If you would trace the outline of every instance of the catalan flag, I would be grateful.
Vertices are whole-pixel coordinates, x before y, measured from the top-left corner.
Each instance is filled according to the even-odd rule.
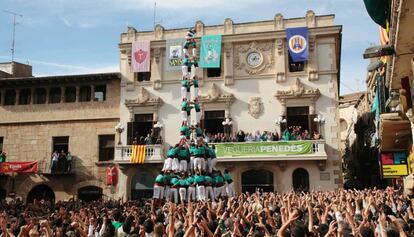
[[[132,152],[130,160],[131,163],[143,164],[145,162],[146,152],[146,145],[132,145]]]

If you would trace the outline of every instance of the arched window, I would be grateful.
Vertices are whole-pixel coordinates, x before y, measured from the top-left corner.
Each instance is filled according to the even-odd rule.
[[[307,192],[309,191],[309,174],[306,169],[300,168],[296,168],[298,169],[295,169],[292,175],[292,181],[294,190],[300,192],[302,191]]]
[[[78,199],[79,199],[85,202],[95,201],[101,199],[102,199],[102,195],[103,191],[102,188],[95,186],[84,186],[86,187],[79,188],[78,191]]]
[[[248,170],[242,173],[242,192],[246,192],[253,193],[255,192],[257,188],[261,190],[263,190],[263,192],[273,192],[274,190],[273,177],[273,172],[263,169],[251,169],[253,170]]]
[[[48,186],[43,184],[39,185],[38,185],[32,188],[28,194],[27,199],[27,203],[31,203],[35,200],[34,199],[38,200],[45,199],[43,200],[48,200],[54,203],[55,199],[55,195],[53,190]]]
[[[131,199],[134,200],[142,198],[151,198],[153,193],[153,188],[155,177],[155,176],[148,172],[143,171],[139,171],[138,173],[133,176],[131,183]]]

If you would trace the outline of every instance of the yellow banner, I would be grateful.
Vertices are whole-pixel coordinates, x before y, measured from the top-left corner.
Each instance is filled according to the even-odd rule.
[[[386,178],[394,177],[407,176],[408,174],[408,169],[407,164],[402,164],[398,165],[382,165],[382,169],[383,177]]]

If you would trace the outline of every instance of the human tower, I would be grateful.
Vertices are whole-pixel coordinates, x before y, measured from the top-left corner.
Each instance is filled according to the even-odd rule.
[[[201,109],[198,98],[199,94],[199,81],[196,72],[198,68],[197,53],[197,44],[195,40],[196,30],[190,27],[185,37],[186,41],[183,47],[183,55],[181,89],[181,125],[179,133],[179,142],[174,146],[169,148],[165,162],[162,170],[155,180],[153,198],[161,200],[162,199],[172,201],[176,203],[181,202],[194,201],[217,200],[222,197],[235,195],[233,179],[227,170],[224,171],[224,176],[220,171],[216,169],[216,162],[217,162],[214,145],[210,146],[204,140],[204,130],[200,127],[201,113]],[[195,120],[191,120],[191,111],[195,111]]]

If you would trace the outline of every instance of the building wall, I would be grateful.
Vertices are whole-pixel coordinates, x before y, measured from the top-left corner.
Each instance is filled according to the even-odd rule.
[[[207,95],[214,84],[218,87],[221,94],[234,94],[235,100],[230,106],[229,115],[233,122],[233,131],[242,130],[247,132],[264,131],[279,131],[274,122],[282,113],[283,104],[274,96],[277,91],[288,91],[293,88],[298,77],[306,90],[319,89],[321,94],[315,103],[315,114],[320,114],[326,119],[326,123],[322,126],[322,133],[326,142],[326,150],[327,156],[326,169],[319,170],[315,162],[298,163],[293,161],[288,161],[286,171],[281,172],[276,168],[277,162],[268,162],[270,168],[276,173],[275,178],[279,184],[277,190],[286,192],[291,186],[291,180],[283,175],[291,173],[294,168],[302,165],[310,172],[311,187],[320,187],[328,191],[340,186],[341,180],[339,149],[340,139],[338,101],[338,83],[339,65],[337,65],[340,28],[334,26],[333,16],[315,16],[315,25],[309,24],[313,21],[308,15],[304,18],[296,19],[288,19],[283,22],[284,26],[278,30],[278,20],[252,23],[234,24],[226,20],[224,25],[204,27],[202,23],[196,22],[197,37],[206,34],[223,34],[222,63],[222,75],[218,78],[206,78],[206,70],[198,69],[197,75],[202,76],[202,82],[200,87],[201,95]],[[163,104],[156,111],[158,115],[158,121],[164,124],[162,135],[165,139],[166,145],[173,145],[179,141],[180,112],[180,84],[181,73],[165,71],[165,39],[181,38],[185,35],[186,29],[165,30],[158,25],[154,32],[138,32],[130,28],[127,33],[122,34],[120,46],[121,90],[120,121],[125,124],[131,120],[133,113],[152,113],[153,109],[144,105],[130,111],[125,105],[125,101],[138,99],[143,87],[152,98],[162,98]],[[284,27],[293,27],[309,25],[311,42],[310,58],[304,72],[290,73],[287,67],[287,52],[285,42]],[[136,40],[151,40],[151,82],[134,82],[134,75],[129,64],[130,50],[130,43]],[[252,71],[244,64],[236,63],[244,57],[243,47],[247,50],[258,45],[265,58],[266,68],[260,71]],[[253,118],[249,112],[249,99],[253,97],[260,97],[263,104],[263,110],[258,118]],[[304,106],[312,104],[310,100],[298,97],[286,101],[286,106]],[[206,103],[201,106],[206,110],[224,109],[225,105],[218,103]],[[249,167],[253,162],[243,162],[232,166],[236,175],[240,175],[242,167]],[[329,181],[320,181],[320,172],[329,173]],[[312,80],[308,77],[315,70],[318,75],[317,80]],[[128,180],[129,171],[124,171],[121,179]],[[122,133],[122,143],[126,145],[127,133]],[[283,74],[283,79],[278,79],[279,74]]]

